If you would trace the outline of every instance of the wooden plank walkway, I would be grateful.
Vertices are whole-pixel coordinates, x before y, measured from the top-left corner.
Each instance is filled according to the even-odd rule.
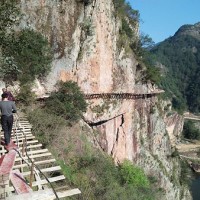
[[[153,97],[157,95],[165,92],[165,91],[160,89],[156,89],[152,91],[147,93],[127,93],[123,92],[117,93],[87,93],[83,94],[85,99],[87,100],[96,99],[101,99],[99,98],[106,99],[130,99],[134,100],[139,99],[144,99]],[[37,98],[38,101],[44,101],[49,98],[49,95],[45,95],[45,96]],[[26,121],[23,122],[26,123]],[[70,93],[69,95],[71,95]]]
[[[42,146],[31,132],[32,127],[25,117],[21,117],[16,124],[16,127],[13,127],[14,130],[12,134],[12,141],[14,141],[16,145],[15,146],[17,150],[10,150],[8,154],[6,150],[1,144],[0,149],[0,174],[6,174],[6,176],[2,177],[2,181],[0,183],[0,200],[3,199],[9,200],[14,199],[18,199],[45,200],[56,199],[55,193],[50,186],[49,182],[54,184],[54,186],[59,185],[59,187],[64,183],[65,177],[61,171],[61,167],[57,165],[55,160],[50,152],[46,149],[42,148]],[[82,193],[77,188],[75,189],[56,192],[57,196],[60,198]],[[3,134],[1,131],[1,138],[3,138]],[[33,192],[31,186],[35,188]]]
[[[200,116],[198,115],[194,115],[193,113],[185,112],[183,115],[185,120],[186,119],[193,120],[200,121]]]
[[[84,98],[88,100],[93,99],[100,99],[98,98],[107,99],[130,99],[134,100],[139,99],[144,99],[153,97],[159,94],[164,92],[164,90],[158,90],[154,91],[150,93],[144,93],[140,94],[134,93],[102,93],[84,94]]]

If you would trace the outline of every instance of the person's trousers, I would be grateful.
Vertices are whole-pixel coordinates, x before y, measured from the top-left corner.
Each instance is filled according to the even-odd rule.
[[[2,128],[4,132],[5,145],[8,145],[10,142],[11,134],[13,123],[13,115],[8,116],[4,115],[2,115],[1,118],[1,122]]]

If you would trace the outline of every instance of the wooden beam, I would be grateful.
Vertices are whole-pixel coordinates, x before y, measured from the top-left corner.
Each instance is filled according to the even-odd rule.
[[[60,176],[49,178],[48,179],[50,183],[56,182],[62,180],[66,179],[65,178],[64,175],[60,175]],[[44,185],[49,183],[45,180],[47,179],[43,179],[43,180],[36,181],[32,183],[33,188],[35,186],[41,185],[39,184]],[[14,186],[13,188],[12,186],[8,188],[7,191],[12,191],[10,192],[14,191]]]
[[[65,178],[65,176],[63,175],[58,176],[49,178],[48,177],[49,182],[52,182],[50,183],[55,182],[62,180],[66,179]],[[46,179],[44,179],[42,180],[33,182],[32,185],[34,186],[36,186],[40,184],[44,185],[42,184],[47,184],[48,183]]]
[[[27,146],[27,149],[29,149],[28,152],[28,154],[34,154],[46,152],[49,150],[46,149],[42,149],[33,151],[29,148],[35,148],[43,146],[41,145],[43,144],[39,144],[37,145]],[[4,149],[2,149],[1,151],[0,149],[0,153],[3,153],[8,152]],[[23,147],[18,148],[21,150],[22,148]]]
[[[39,169],[43,172],[50,172],[57,171],[61,170],[61,167],[59,166],[55,166],[53,167],[41,169]],[[31,172],[29,171],[27,172],[23,172],[22,174],[23,176],[27,176],[30,175]],[[41,173],[37,170],[35,170],[39,173]]]
[[[36,161],[35,164],[38,165],[46,164],[54,162],[56,162],[56,160],[54,159],[50,159],[48,160]],[[13,169],[24,167],[25,167],[28,165],[26,164],[21,164],[17,165],[15,165],[14,164]],[[28,164],[32,165],[31,164],[31,163],[28,162]]]
[[[50,156],[52,155],[52,154],[48,152],[48,153],[39,154],[33,155],[28,156],[32,159],[35,158],[43,157]],[[22,159],[21,157],[17,157],[16,160],[17,161],[23,160]],[[29,158],[26,156],[24,157],[23,158],[25,160],[27,160]]]
[[[40,150],[36,150],[34,151],[30,150],[26,153],[28,153],[28,155],[35,154],[48,152],[48,149],[38,149]]]
[[[40,147],[42,147],[42,144],[38,144],[36,145],[28,145],[27,148],[28,149]],[[22,147],[18,148],[21,149],[22,149]]]
[[[13,137],[12,141],[13,140],[14,141],[18,140],[19,141],[27,139],[26,140],[34,139],[36,137],[32,135],[33,136],[20,137],[17,138],[17,139]]]
[[[37,143],[39,141],[37,140],[30,140],[32,141],[27,141],[27,144]],[[21,145],[24,143],[22,142],[17,143],[20,145]]]

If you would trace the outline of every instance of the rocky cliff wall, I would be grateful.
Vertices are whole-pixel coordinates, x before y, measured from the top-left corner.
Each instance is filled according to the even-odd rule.
[[[85,116],[89,121],[98,122],[99,125],[93,128],[98,131],[94,140],[102,149],[113,157],[116,163],[121,163],[124,159],[128,159],[142,167],[150,176],[156,177],[159,187],[163,189],[164,194],[161,199],[189,199],[191,198],[188,190],[184,188],[180,185],[181,164],[178,158],[171,156],[175,150],[175,145],[179,137],[177,136],[183,124],[183,118],[176,114],[170,115],[171,111],[166,109],[166,102],[161,102],[155,97],[147,99],[129,100],[113,100],[106,101],[98,100],[90,101],[90,109]]]
[[[119,25],[115,16],[114,6],[111,0],[97,0],[86,6],[82,3],[74,0],[62,1],[52,1],[44,0],[26,1],[22,0],[21,3],[23,12],[25,17],[20,25],[22,27],[29,27],[41,32],[47,37],[53,46],[55,59],[52,65],[52,71],[44,84],[44,87],[41,93],[52,90],[55,83],[59,80],[73,80],[78,82],[84,92],[98,92],[123,91],[130,92],[134,90],[135,73],[137,62],[132,55],[125,58],[123,51],[120,54],[117,50],[117,41]]]
[[[24,14],[20,27],[29,27],[41,32],[49,39],[54,51],[54,59],[51,72],[47,79],[37,83],[37,94],[41,95],[54,89],[55,83],[59,80],[72,80],[77,81],[84,93],[128,92],[132,92],[143,93],[149,90],[148,85],[135,85],[137,73],[136,71],[138,63],[134,53],[128,53],[123,50],[119,51],[117,44],[119,33],[120,22],[116,17],[114,7],[112,0],[95,0],[90,4],[87,5],[80,1],[70,0],[21,0],[21,8]],[[179,133],[174,130],[182,119],[177,117],[174,121],[166,117],[164,107],[155,96],[147,99],[129,100],[103,100],[101,99],[90,101],[88,110],[84,117],[89,121],[96,122],[101,122],[101,125],[93,127],[98,133],[95,137],[95,141],[104,151],[113,156],[116,163],[121,162],[125,159],[128,159],[142,167],[149,174],[157,177],[160,187],[165,189],[162,199],[189,199],[180,194],[189,192],[182,189],[179,183],[180,166],[178,159],[170,157],[173,151],[170,138],[174,137]]]

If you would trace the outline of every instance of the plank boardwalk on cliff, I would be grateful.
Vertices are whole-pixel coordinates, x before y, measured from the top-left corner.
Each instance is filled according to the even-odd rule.
[[[12,139],[14,146],[10,148],[8,153],[3,145],[0,146],[0,200],[20,200],[27,199],[34,200],[38,199],[43,200],[43,199],[48,200],[58,199],[82,193],[78,188],[61,190],[59,188],[66,188],[65,176],[62,174],[60,166],[56,165],[56,161],[48,150],[49,149],[42,148],[42,144],[39,144],[35,137],[31,132],[31,126],[25,117],[20,117],[13,130],[12,135]],[[50,187],[53,182],[54,188]],[[2,131],[1,133],[1,138],[3,138]]]
[[[158,89],[153,91],[152,91],[148,93],[90,93],[84,94],[84,98],[87,100],[96,99],[128,99],[126,100],[131,99],[129,100],[144,99],[154,97],[157,95],[166,92],[163,90]],[[49,95],[45,95],[45,96],[37,98],[38,101],[45,101],[48,97],[49,99]],[[70,93],[69,95],[71,95]]]
[[[183,117],[184,115],[184,119],[188,119],[193,120],[200,121],[200,116],[192,114],[193,113],[184,113]]]
[[[150,98],[155,96],[159,94],[165,92],[162,90],[158,90],[154,91],[150,93],[137,94],[133,93],[102,93],[88,94],[84,94],[84,98],[89,100],[92,99],[100,99],[98,98],[107,99],[133,99],[131,100],[141,99]]]

